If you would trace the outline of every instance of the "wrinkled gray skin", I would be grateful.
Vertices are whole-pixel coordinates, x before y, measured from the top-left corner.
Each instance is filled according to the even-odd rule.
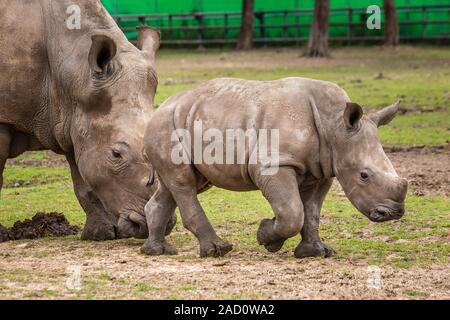
[[[143,145],[142,140],[157,86],[157,77],[155,69],[155,53],[159,46],[159,33],[148,28],[140,29],[139,50],[130,43],[98,0],[58,1],[45,0],[25,1],[0,0],[0,172],[3,173],[6,160],[30,150],[49,150],[65,155],[70,165],[76,196],[88,216],[82,235],[82,239],[103,240],[127,236],[147,237],[143,209],[149,198],[151,167],[144,160],[142,154]],[[75,3],[81,10],[81,30],[69,30],[66,26],[67,8]]]
[[[289,78],[276,81],[251,81],[224,78],[207,82],[198,88],[175,95],[162,105],[149,123],[145,136],[145,153],[161,180],[158,189],[146,206],[145,211],[150,236],[140,250],[151,255],[177,253],[166,241],[163,233],[175,206],[179,207],[184,224],[200,241],[200,256],[222,256],[231,250],[232,246],[217,236],[199,203],[196,194],[210,184],[230,190],[243,191],[259,189],[272,206],[276,218],[262,220],[257,235],[258,242],[272,252],[280,250],[285,240],[301,232],[302,240],[295,250],[295,257],[328,256],[335,251],[322,243],[318,234],[321,206],[335,176],[339,180],[347,196],[357,209],[373,221],[379,222],[400,218],[404,213],[404,201],[407,189],[407,181],[399,177],[383,150],[377,135],[377,126],[388,123],[395,115],[398,109],[398,103],[370,115],[364,115],[360,106],[352,102],[341,88],[332,83],[302,78]],[[216,128],[224,133],[226,129],[279,129],[280,143],[280,168],[275,175],[263,175],[264,164],[202,164],[185,164],[175,165],[171,160],[171,153],[177,142],[171,142],[171,134],[176,129],[188,129],[193,137],[193,123],[198,120],[203,120],[203,132],[209,128]]]

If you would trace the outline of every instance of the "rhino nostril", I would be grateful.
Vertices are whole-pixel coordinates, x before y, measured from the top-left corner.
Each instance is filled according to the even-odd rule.
[[[388,214],[388,212],[385,208],[381,207],[379,207],[375,209],[376,213],[380,215],[384,216]]]

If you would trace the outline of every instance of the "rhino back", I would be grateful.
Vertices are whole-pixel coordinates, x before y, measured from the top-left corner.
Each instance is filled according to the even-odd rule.
[[[314,101],[325,122],[331,122],[342,111],[345,104],[349,99],[345,91],[333,83],[305,78],[294,77],[271,81],[258,81],[229,78],[221,78],[208,81],[197,88],[181,92],[168,100],[160,107],[167,112],[173,112],[176,128],[191,129],[194,121],[201,120],[218,129],[233,128],[247,129],[252,128],[283,128],[284,121],[288,128],[301,127],[312,122],[310,101]]]

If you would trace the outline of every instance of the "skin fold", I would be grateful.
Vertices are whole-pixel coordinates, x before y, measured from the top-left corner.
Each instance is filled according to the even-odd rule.
[[[134,47],[126,38],[110,15],[106,11],[99,0],[58,1],[44,0],[14,1],[0,0],[0,69],[2,73],[0,80],[0,173],[3,173],[6,160],[31,150],[49,150],[65,155],[70,166],[76,196],[87,215],[87,220],[81,238],[92,240],[103,240],[129,236],[147,237],[147,230],[143,210],[152,190],[148,182],[152,174],[151,166],[143,159],[143,135],[152,111],[154,97],[158,83],[155,65],[155,54],[159,47],[159,33],[149,28],[140,28],[139,48]],[[70,17],[66,10],[73,5],[79,6],[81,29],[69,29],[65,21]]]
[[[152,255],[173,254],[177,252],[165,239],[165,230],[175,207],[179,208],[184,226],[196,236],[200,245],[200,256],[222,256],[232,249],[231,245],[216,234],[198,200],[197,194],[210,185],[234,191],[260,190],[272,207],[275,217],[261,221],[257,234],[258,242],[272,252],[280,250],[286,239],[301,233],[302,239],[294,253],[297,258],[316,256],[330,256],[335,251],[322,243],[318,234],[321,206],[335,177],[354,206],[371,220],[377,222],[400,218],[404,213],[404,203],[407,187],[407,181],[399,177],[383,150],[377,134],[377,126],[387,124],[395,115],[398,110],[398,103],[372,114],[364,115],[361,106],[351,102],[345,91],[333,83],[303,78],[290,78],[274,81],[250,81],[238,79],[222,78],[207,82],[197,88],[177,94],[162,104],[149,121],[144,138],[146,157],[156,171],[160,182],[155,192],[144,209],[149,230],[149,237],[141,248],[142,252]],[[267,164],[260,162],[250,163],[251,146],[246,151],[244,163],[225,164],[193,162],[177,164],[172,159],[172,152],[179,143],[172,135],[175,130],[184,129],[193,136],[196,121],[202,121],[204,130],[214,128],[223,133],[228,129],[279,129],[279,167],[275,174],[264,175]]]

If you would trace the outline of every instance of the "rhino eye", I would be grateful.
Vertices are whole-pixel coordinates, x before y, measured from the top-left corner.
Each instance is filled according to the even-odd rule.
[[[115,158],[121,158],[121,153],[117,150],[113,149],[112,152],[112,156]]]
[[[362,180],[364,180],[364,181],[368,179],[369,177],[369,175],[365,172],[361,172],[360,175]]]

